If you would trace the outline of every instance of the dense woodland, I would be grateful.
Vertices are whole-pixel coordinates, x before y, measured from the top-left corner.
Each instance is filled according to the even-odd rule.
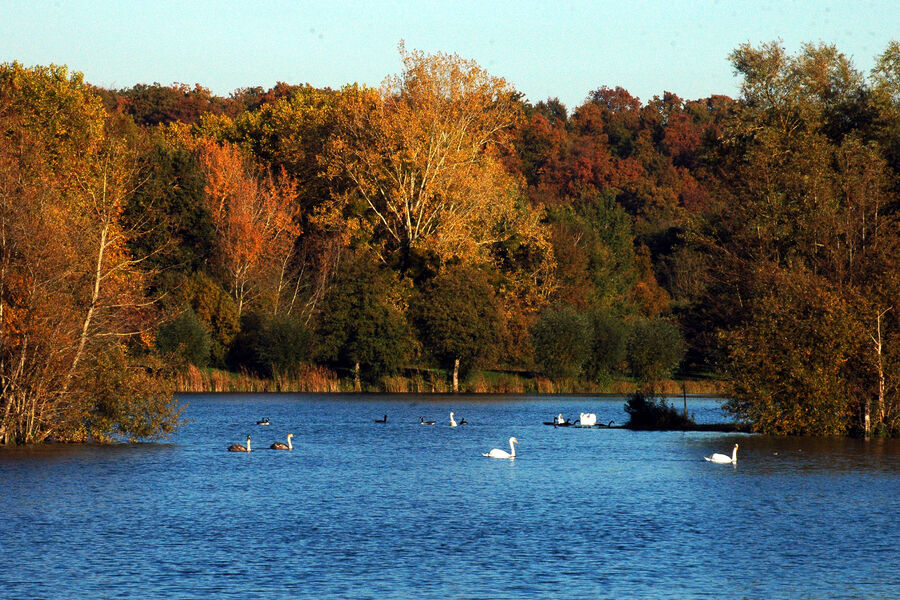
[[[402,71],[375,88],[354,84],[335,90],[296,85],[241,89],[223,99],[198,86],[152,84],[117,90],[97,89],[64,67],[0,64],[0,443],[154,438],[172,431],[181,417],[172,396],[178,372],[209,368],[269,378],[335,377],[354,389],[381,390],[391,378],[418,377],[452,390],[477,370],[568,381],[569,390],[631,377],[646,391],[670,376],[718,377],[727,385],[727,409],[763,433],[811,435],[900,435],[900,44],[892,43],[865,75],[832,45],[806,45],[796,56],[771,43],[737,48],[729,58],[742,82],[740,96],[685,100],[667,92],[644,103],[621,88],[599,87],[572,111],[555,99],[530,103],[508,83],[459,56],[401,51]]]

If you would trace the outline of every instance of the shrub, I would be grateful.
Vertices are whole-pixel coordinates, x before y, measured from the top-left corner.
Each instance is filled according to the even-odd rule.
[[[311,337],[307,328],[301,323],[288,317],[273,317],[251,314],[243,317],[241,333],[234,339],[227,358],[229,367],[235,370],[245,370],[258,376],[271,378],[280,375],[294,375],[309,360]]]
[[[565,306],[560,308],[550,308],[544,311],[532,331],[532,340],[534,347],[536,364],[542,373],[552,378],[575,378],[581,374],[583,366],[590,356],[593,337],[593,330],[590,319],[586,315],[579,313],[572,307]]]
[[[160,327],[156,342],[157,347],[162,353],[171,354],[192,364],[199,367],[205,367],[209,362],[212,343],[210,335],[194,311],[188,308],[170,322]]]
[[[695,425],[692,419],[686,417],[664,399],[650,396],[640,393],[635,393],[629,398],[624,407],[630,418],[625,427],[633,429],[656,429],[660,430],[673,429],[683,429]]]
[[[686,352],[686,344],[680,331],[675,325],[663,320],[640,321],[634,325],[628,340],[627,349],[628,362],[631,375],[641,381],[656,381],[668,378],[682,360]]]

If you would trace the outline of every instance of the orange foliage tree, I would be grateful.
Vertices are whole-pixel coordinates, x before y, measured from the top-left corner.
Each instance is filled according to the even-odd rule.
[[[24,68],[16,63],[0,67],[0,116],[7,125],[0,139],[0,430],[0,443],[37,443],[52,436],[63,440],[104,439],[115,433],[131,438],[150,437],[171,431],[179,419],[171,395],[154,380],[150,363],[136,366],[135,349],[140,350],[151,322],[151,301],[144,296],[142,266],[127,253],[127,240],[141,234],[139,226],[131,229],[121,226],[121,212],[134,184],[133,156],[123,137],[112,129],[100,104],[84,84],[80,74],[70,75],[64,67]]]
[[[297,182],[283,171],[274,175],[270,173],[258,174],[250,160],[238,147],[228,143],[220,144],[207,139],[196,141],[197,152],[207,178],[206,201],[218,234],[219,248],[216,262],[228,284],[229,290],[237,305],[239,316],[249,303],[260,301],[276,315],[282,307],[281,299],[290,291],[289,272],[297,237],[300,233],[297,199],[298,189]]]

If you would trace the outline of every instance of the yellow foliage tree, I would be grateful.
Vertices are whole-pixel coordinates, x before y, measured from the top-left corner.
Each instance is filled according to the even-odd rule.
[[[491,76],[472,61],[445,54],[408,53],[400,46],[404,69],[400,75],[388,78],[379,90],[354,86],[343,89],[337,101],[334,132],[325,157],[328,177],[349,183],[334,194],[334,202],[323,206],[320,219],[337,223],[349,218],[364,231],[382,256],[393,250],[428,249],[444,259],[456,257],[473,263],[487,260],[491,246],[517,231],[518,226],[533,223],[530,207],[518,203],[518,184],[501,165],[497,157],[520,113],[515,91],[505,80]],[[363,215],[354,210],[355,205],[365,207]]]

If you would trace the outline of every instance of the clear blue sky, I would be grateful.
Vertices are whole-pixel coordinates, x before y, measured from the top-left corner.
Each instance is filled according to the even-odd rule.
[[[444,2],[397,0],[391,2],[223,1],[0,0],[0,62],[18,61],[27,65],[57,63],[82,72],[90,83],[111,88],[129,87],[137,83],[199,83],[224,96],[237,88],[259,85],[267,88],[279,81],[336,87],[355,82],[375,85],[401,69],[396,45],[402,38],[409,49],[450,52],[475,60],[492,74],[504,77],[533,102],[556,96],[571,109],[582,103],[589,92],[602,86],[622,86],[645,102],[667,90],[689,100],[716,93],[737,96],[739,86],[726,56],[738,45],[782,39],[787,50],[795,54],[804,42],[831,42],[852,58],[857,68],[866,72],[891,39],[900,37],[900,5],[896,0],[814,1],[681,0],[672,2],[484,0]]]

